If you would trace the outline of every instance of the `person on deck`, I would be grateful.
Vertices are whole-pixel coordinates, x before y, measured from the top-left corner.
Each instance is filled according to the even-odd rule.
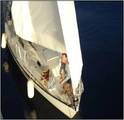
[[[53,74],[51,70],[47,67],[42,67],[42,71],[43,70],[41,74],[41,81],[43,81],[44,85],[48,88],[46,89],[50,89],[54,87],[54,84],[55,82],[53,78]]]
[[[69,64],[68,60],[67,55],[66,53],[62,53],[61,57],[61,61],[60,74],[60,84],[63,85],[64,92],[67,93],[68,97],[69,96],[71,103],[72,107],[74,104],[74,98],[73,91],[71,83],[71,77],[69,68]]]
[[[63,84],[66,82],[71,83],[71,77],[69,68],[69,64],[68,60],[67,55],[66,53],[62,53],[61,60],[60,74],[60,79],[61,79],[60,83]]]

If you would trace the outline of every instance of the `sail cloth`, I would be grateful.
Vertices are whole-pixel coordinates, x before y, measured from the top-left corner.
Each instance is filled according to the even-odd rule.
[[[63,33],[65,43],[68,57],[69,61],[69,65],[71,77],[73,89],[74,95],[76,91],[76,87],[77,88],[81,78],[82,66],[83,65],[81,53],[79,37],[78,30],[77,22],[76,18],[76,14],[75,10],[74,1],[57,1],[59,13],[61,21],[61,22]]]
[[[66,52],[67,52],[68,57],[72,83],[74,94],[81,78],[81,73],[83,62],[82,64],[82,59],[80,47],[79,37],[75,10],[74,1],[24,1],[13,1],[12,8],[12,15],[14,23],[15,30],[17,35],[18,35],[22,38],[31,42],[41,45],[45,47],[61,53]]]
[[[63,38],[62,30],[60,20],[57,4],[57,2],[55,1],[13,1],[12,6],[12,15],[16,34],[25,40],[41,45],[44,47],[51,49],[58,52],[66,52],[65,46]]]

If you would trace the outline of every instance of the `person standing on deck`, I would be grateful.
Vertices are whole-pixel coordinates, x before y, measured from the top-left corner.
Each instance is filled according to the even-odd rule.
[[[62,53],[61,60],[60,74],[60,79],[61,79],[60,83],[63,84],[68,81],[70,84],[71,82],[71,77],[69,68],[69,64],[68,60],[67,55],[66,53]]]
[[[71,83],[71,77],[69,68],[69,64],[68,60],[67,55],[66,53],[62,53],[61,60],[60,75],[60,80],[61,78],[60,83],[62,85],[63,85],[64,92],[67,93],[68,97],[69,95],[70,101],[72,106],[74,106],[74,98],[73,91]]]

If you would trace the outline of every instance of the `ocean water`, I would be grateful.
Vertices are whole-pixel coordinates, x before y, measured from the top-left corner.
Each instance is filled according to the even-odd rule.
[[[122,2],[108,2],[104,1],[100,2],[82,2],[77,1],[75,3],[80,39],[82,55],[84,64],[82,74],[82,78],[84,85],[85,91],[81,99],[81,104],[79,114],[74,118],[90,118],[118,118],[116,119],[122,118],[123,113],[123,98],[122,100],[123,94],[123,86],[122,59],[123,29],[123,9]],[[20,71],[14,61],[8,49],[1,49],[1,108],[2,114],[4,118],[24,118],[24,113],[27,111],[36,110],[38,118],[68,118],[56,109],[35,90],[35,97],[31,100],[28,99],[26,93],[26,82],[25,78]],[[3,69],[3,62],[8,61],[10,65],[10,72],[6,73]],[[3,11],[2,13],[2,19],[1,23],[2,31],[4,31],[3,22],[4,24]],[[18,86],[19,83],[22,86]]]

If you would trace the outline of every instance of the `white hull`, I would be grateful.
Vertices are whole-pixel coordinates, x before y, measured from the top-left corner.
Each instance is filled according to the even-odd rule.
[[[43,96],[52,104],[63,113],[70,118],[72,118],[76,115],[77,111],[76,111],[67,105],[63,103],[49,94],[42,89],[40,88],[42,87],[38,87],[40,86],[36,84],[38,83],[34,83],[34,86],[39,93],[41,93],[42,97]],[[28,81],[29,78],[26,74],[24,70],[22,69],[24,69],[15,58],[14,56],[15,56],[12,51],[11,49],[13,48],[10,48],[10,45],[9,48],[11,52],[11,53],[19,67],[27,79]],[[28,75],[30,75],[29,73]]]
[[[39,86],[35,84],[35,87],[45,98],[57,108],[67,116],[70,118],[73,118],[77,112],[70,107],[61,102],[53,97],[42,90]]]

